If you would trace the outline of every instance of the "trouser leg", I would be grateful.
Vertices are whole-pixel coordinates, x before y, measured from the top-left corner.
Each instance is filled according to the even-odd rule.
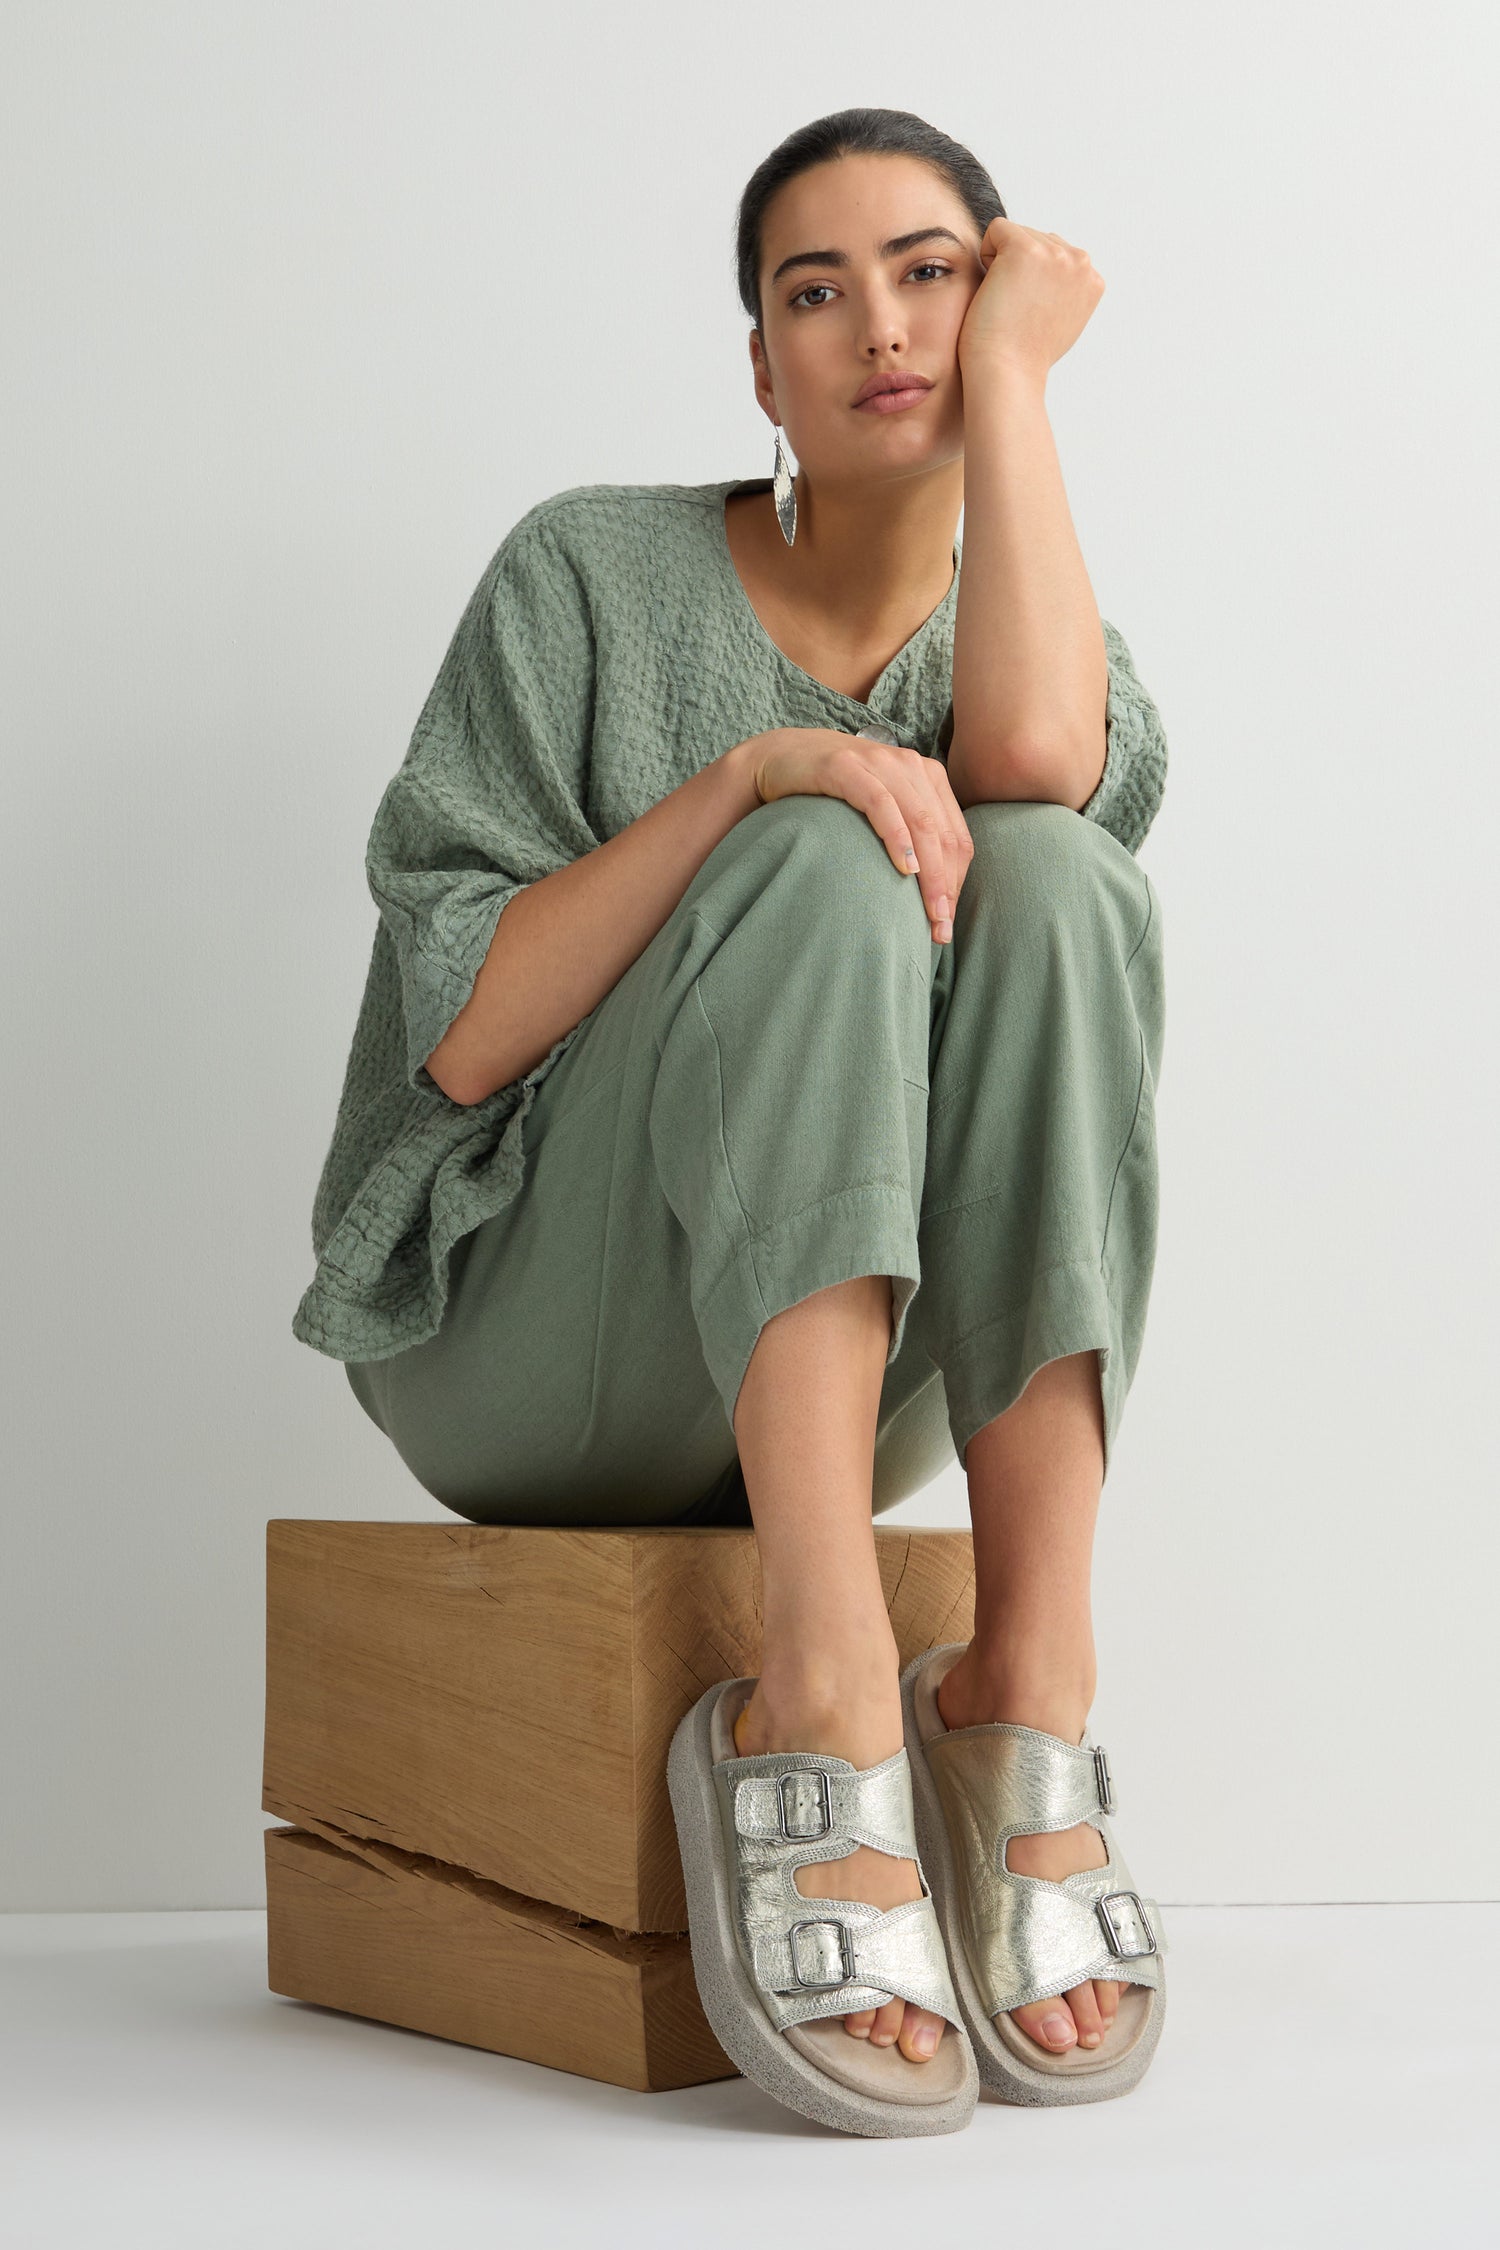
[[[925,1170],[932,940],[916,883],[900,876],[865,817],[840,799],[795,796],[764,808],[739,825],[739,849],[719,865],[715,853],[685,895],[654,1016],[658,1057],[648,1125],[655,1170],[689,1243],[692,1303],[709,1368],[730,1419],[758,1334],[767,1320],[825,1286],[874,1272],[893,1280],[888,1366],[897,1359],[920,1274],[917,1228]]]
[[[932,940],[915,882],[899,875],[865,818],[842,801],[798,796],[755,810],[709,856],[672,914],[541,1084],[526,1123],[526,1177],[515,1199],[455,1248],[444,1325],[436,1337],[391,1359],[350,1366],[354,1391],[430,1494],[476,1521],[585,1524],[750,1520],[732,1429],[733,1405],[761,1325],[776,1312],[836,1281],[869,1273],[892,1274],[895,1317],[877,1423],[873,1503],[877,1512],[925,1485],[953,1455],[940,1373],[923,1352],[904,1348],[904,1312],[917,1286]]]
[[[349,1369],[355,1391],[432,1495],[479,1522],[750,1522],[731,1426],[739,1386],[764,1321],[824,1286],[870,1272],[891,1275],[894,1316],[877,1422],[873,1507],[877,1514],[926,1484],[1049,1358],[1097,1345],[1110,1437],[1138,1356],[1155,1234],[1154,1080],[1162,1047],[1159,919],[1145,875],[1116,839],[1062,807],[1007,805],[969,808],[976,849],[949,946],[934,945],[916,881],[899,875],[866,818],[841,800],[795,797],[756,810],[711,853],[676,909],[541,1085],[526,1125],[527,1173],[520,1195],[456,1248],[441,1334],[397,1358]]]
[[[961,1460],[971,1435],[1014,1402],[1042,1363],[1093,1347],[1099,1350],[1106,1468],[1141,1350],[1157,1241],[1158,1183],[1154,1104],[1165,1036],[1161,906],[1147,874],[1117,839],[1065,806],[1015,802],[973,805],[965,812],[976,850],[934,981],[926,1194],[921,1223],[922,1289],[914,1313],[924,1347],[943,1368],[954,1448]]]

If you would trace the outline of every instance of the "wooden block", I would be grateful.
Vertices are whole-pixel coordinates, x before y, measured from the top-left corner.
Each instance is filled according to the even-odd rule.
[[[271,1991],[644,2092],[668,2090],[738,2075],[702,2015],[686,1936],[645,1936],[614,1930],[440,1863],[370,1840],[351,1847],[287,1826],[264,1834]]]
[[[664,1768],[675,1724],[711,1683],[760,1669],[760,1576],[754,1531],[730,1526],[613,1531],[276,1519],[268,1524],[264,1810],[349,1852],[377,1843],[442,1864],[454,1882],[471,1876],[625,1933],[685,1933],[688,1918]],[[972,1542],[969,1532],[876,1526],[873,1539],[900,1659],[973,1632]]]

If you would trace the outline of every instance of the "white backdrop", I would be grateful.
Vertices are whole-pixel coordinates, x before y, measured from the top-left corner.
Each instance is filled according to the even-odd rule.
[[[1101,1683],[1090,1723],[1112,1750],[1131,1862],[1163,1902],[1466,1899],[1493,1895],[1493,1792],[1471,1786],[1494,1722],[1496,1213],[1493,168],[1482,159],[1497,54],[1494,15],[1474,7],[1260,6],[1248,18],[1191,5],[782,7],[523,10],[476,5],[9,4],[0,81],[5,249],[6,1316],[3,1904],[15,1909],[258,1905],[264,1526],[269,1516],[454,1519],[428,1499],[357,1406],[340,1369],[289,1334],[312,1264],[307,1226],[375,928],[363,843],[466,598],[507,528],[539,496],[581,482],[698,482],[770,469],[729,257],[735,201],[754,164],[793,126],[856,101],[915,109],[976,149],[1014,217],[1086,245],[1108,291],[1048,388],[1070,496],[1099,606],[1122,627],[1166,721],[1172,770],[1143,858],[1163,902],[1169,1010],[1160,1092],[1163,1222],[1147,1340],[1102,1508],[1094,1584]],[[958,1467],[892,1520],[965,1522]]]

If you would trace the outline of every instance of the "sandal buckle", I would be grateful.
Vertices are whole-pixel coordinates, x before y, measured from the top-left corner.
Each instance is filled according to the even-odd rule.
[[[829,1774],[824,1769],[798,1769],[784,1774],[779,1778],[777,1791],[778,1819],[781,1837],[793,1841],[815,1841],[829,1834],[833,1827]],[[821,1817],[821,1826],[809,1826],[810,1819]]]
[[[1142,1957],[1157,1953],[1157,1943],[1140,1896],[1133,1891],[1120,1891],[1103,1896],[1096,1902],[1096,1908],[1104,1928],[1111,1953],[1117,1958],[1126,1959]],[[1127,1926],[1133,1922],[1138,1932],[1144,1933],[1147,1941],[1144,1945],[1125,1943],[1112,1910],[1118,1900],[1129,1902],[1120,1918]]]
[[[855,1965],[852,1941],[847,1924],[840,1920],[830,1918],[802,1920],[791,1925],[788,1936],[791,1974],[798,1987],[817,1990],[832,1989],[855,1980]],[[837,1932],[840,1973],[830,1977],[803,1976],[798,1957],[798,1938],[800,1933],[808,1930]],[[825,1960],[828,1950],[825,1942],[816,1949]]]
[[[1094,1761],[1100,1813],[1109,1815],[1115,1812],[1116,1806],[1106,1754],[1102,1746],[1095,1745],[1092,1753]]]

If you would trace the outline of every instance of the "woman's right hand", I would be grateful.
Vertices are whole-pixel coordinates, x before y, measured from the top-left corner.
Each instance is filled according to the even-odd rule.
[[[973,841],[941,760],[862,736],[831,729],[789,727],[773,729],[748,739],[738,747],[748,764],[756,795],[762,804],[795,794],[838,796],[863,813],[881,838],[898,872],[917,875],[935,941],[951,941],[953,912],[973,854]]]

